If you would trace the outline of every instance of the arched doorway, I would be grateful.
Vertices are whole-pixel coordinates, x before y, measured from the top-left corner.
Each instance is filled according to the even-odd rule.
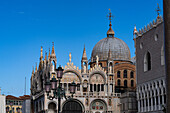
[[[48,113],[56,113],[56,104],[53,102],[52,102],[48,104]]]
[[[83,113],[83,111],[82,107],[80,103],[74,100],[70,100],[68,101],[64,104],[62,109],[62,113]]]

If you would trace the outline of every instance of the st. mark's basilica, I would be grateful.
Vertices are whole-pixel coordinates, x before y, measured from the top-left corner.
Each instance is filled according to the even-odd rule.
[[[70,85],[73,81],[77,84],[75,93],[72,99],[68,99],[62,98],[61,101],[61,112],[64,113],[120,113],[120,110],[123,105],[121,104],[120,99],[122,93],[130,91],[134,91],[136,88],[136,77],[135,58],[131,58],[131,56],[129,48],[125,42],[119,38],[114,37],[115,33],[112,28],[111,17],[111,11],[109,14],[110,25],[109,23],[109,29],[107,32],[107,37],[99,41],[94,47],[91,54],[91,57],[88,59],[86,55],[86,51],[85,46],[83,51],[81,63],[81,69],[74,65],[71,58],[71,52],[69,55],[69,59],[68,63],[64,66],[62,66],[63,72],[63,76],[61,80],[61,85],[65,92],[66,97],[70,97]],[[57,66],[57,57],[55,53],[54,45],[53,43],[52,50],[53,51],[49,51],[48,55],[43,56],[43,49],[41,46],[41,52],[39,66],[34,69],[33,70],[31,78],[31,110],[35,113],[54,113],[58,111],[58,99],[49,99],[45,90],[45,84],[47,80],[51,80],[53,78],[57,78],[57,74],[56,70]],[[53,95],[52,92],[49,94]]]

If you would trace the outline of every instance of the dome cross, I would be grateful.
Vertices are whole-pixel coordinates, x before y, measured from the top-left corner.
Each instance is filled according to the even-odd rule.
[[[107,16],[109,19],[111,24],[112,17],[113,18],[115,17],[113,16],[112,15],[110,8],[109,9],[109,14]]]

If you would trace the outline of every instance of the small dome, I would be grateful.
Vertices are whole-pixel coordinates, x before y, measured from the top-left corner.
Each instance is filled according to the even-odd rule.
[[[125,42],[118,38],[114,37],[108,37],[106,38],[105,38],[101,40],[97,43],[93,49],[91,56],[91,60],[92,62],[96,60],[96,57],[98,54],[99,60],[107,60],[108,58],[109,49],[110,49],[111,57],[112,60],[130,60],[130,52],[129,48]]]

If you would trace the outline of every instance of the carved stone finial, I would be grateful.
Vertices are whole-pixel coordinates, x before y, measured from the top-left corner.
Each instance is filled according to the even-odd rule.
[[[36,61],[36,66],[35,70],[37,73],[37,63]]]
[[[96,59],[96,65],[98,65],[99,58],[97,54]]]
[[[71,51],[69,54],[69,61],[71,64],[71,59],[72,55],[71,57]]]
[[[146,32],[147,31],[147,27],[145,25],[144,27],[144,31]]]
[[[153,27],[153,25],[151,21],[150,26],[152,29]]]
[[[34,72],[34,66],[32,66],[33,70],[32,71],[32,75]]]
[[[157,4],[157,10],[156,8],[157,15],[157,19],[161,18],[160,17],[160,12],[161,10],[158,3]]]
[[[149,31],[150,29],[150,27],[148,23],[147,28]]]

